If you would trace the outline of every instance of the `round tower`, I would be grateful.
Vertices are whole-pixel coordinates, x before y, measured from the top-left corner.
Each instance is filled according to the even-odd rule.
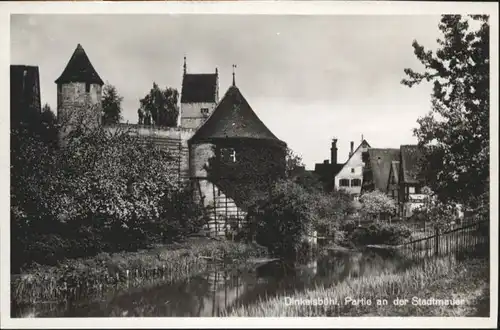
[[[55,82],[57,85],[57,116],[59,127],[59,135],[61,142],[72,131],[78,128],[84,130],[97,127],[101,122],[102,114],[101,99],[103,82],[91,63],[82,46],[79,43],[64,70],[60,76]]]

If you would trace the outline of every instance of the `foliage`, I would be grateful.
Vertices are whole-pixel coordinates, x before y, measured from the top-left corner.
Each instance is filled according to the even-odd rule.
[[[339,227],[340,231],[344,231],[348,234],[352,233],[357,227],[358,229],[358,224],[353,220],[346,220],[348,221],[344,221],[340,222]]]
[[[359,228],[353,231],[350,235],[350,239],[354,244],[358,245],[381,244],[397,245],[402,243],[411,236],[412,232],[410,229],[403,225],[397,224],[391,224],[384,222],[371,223],[367,228]]]
[[[103,112],[102,121],[103,124],[114,124],[119,123],[122,118],[121,113],[122,112],[121,103],[123,101],[123,97],[118,94],[116,87],[108,83],[103,86],[102,109]]]
[[[456,222],[459,218],[459,206],[453,203],[444,203],[434,196],[430,195],[425,200],[423,205],[419,208],[414,210],[412,217],[416,219],[423,220],[430,226],[443,229],[449,227],[449,225]]]
[[[15,146],[12,150],[11,175],[11,216],[13,269],[33,261],[54,264],[63,257],[82,257],[104,251],[134,250],[157,242],[184,236],[196,230],[200,223],[198,216],[200,211],[179,182],[172,159],[168,152],[153,145],[152,141],[143,140],[124,131],[112,133],[101,128],[97,128],[85,132],[77,128],[67,138],[63,148],[52,149],[33,133],[17,130],[12,131]]]
[[[168,239],[182,239],[182,238],[198,232],[206,222],[203,210],[200,204],[193,199],[194,193],[191,188],[184,188],[186,189],[176,190],[172,193],[164,196],[164,198],[161,202],[162,209],[160,215],[160,220],[158,224],[158,230],[161,234],[161,239],[164,241]]]
[[[301,156],[297,154],[291,149],[287,147],[286,150],[286,154],[285,158],[286,162],[286,174],[288,178],[290,178],[304,167],[303,161]]]
[[[434,83],[431,112],[418,120],[419,127],[413,130],[424,150],[426,160],[422,165],[422,170],[428,182],[441,200],[461,203],[470,208],[483,208],[486,201],[485,195],[489,187],[489,31],[488,15],[472,15],[469,20],[459,15],[443,15],[439,27],[444,37],[438,40],[439,47],[435,53],[426,49],[416,41],[412,42],[416,57],[425,67],[425,71],[421,73],[405,68],[407,78],[402,80],[403,84],[411,87],[424,81]],[[476,196],[484,196],[478,200]]]
[[[381,271],[371,276],[349,277],[331,286],[319,286],[289,294],[275,295],[267,297],[252,304],[243,306],[236,306],[225,312],[222,316],[235,317],[314,317],[337,316],[441,316],[487,316],[488,304],[481,315],[473,315],[480,307],[473,303],[476,297],[485,291],[489,292],[489,261],[485,259],[469,259],[459,263],[451,257],[438,258],[434,258],[423,264],[414,265],[403,271]],[[391,302],[402,297],[415,297],[426,299],[431,291],[433,298],[440,299],[463,298],[468,302],[469,308],[459,305],[414,304],[396,305]],[[338,305],[322,303],[324,305],[302,304],[289,304],[290,297],[294,301],[337,301]],[[360,300],[358,304],[346,304],[342,303],[348,298],[359,297],[365,301],[371,300],[371,304],[364,303]],[[377,299],[386,299],[389,303],[385,305],[377,305]]]
[[[375,217],[377,220],[381,214],[394,214],[396,210],[396,206],[395,201],[382,192],[375,190],[376,191],[369,192],[362,195],[359,200],[361,205],[360,213],[372,218]]]
[[[350,196],[343,190],[336,190],[330,193],[325,193],[318,191],[312,194],[311,192],[310,201],[314,210],[314,228],[320,233],[329,237],[333,237],[338,230],[339,232],[339,226],[346,218],[346,217],[354,212],[353,204]]]
[[[252,231],[256,233],[257,242],[269,248],[271,253],[288,258],[293,258],[299,250],[306,236],[317,230],[322,235],[332,236],[339,235],[338,225],[346,216],[352,212],[352,204],[350,198],[343,192],[325,193],[319,190],[311,191],[290,180],[281,180],[274,184],[269,194],[261,195],[250,210],[250,214],[254,215],[249,225],[254,226]]]
[[[93,257],[63,260],[53,266],[41,265],[34,265],[24,272],[30,275],[17,277],[11,282],[14,303],[54,300],[60,301],[68,299],[73,290],[84,290],[87,297],[94,293],[98,295],[101,287],[114,290],[116,285],[122,284],[130,280],[125,288],[129,285],[141,285],[150,278],[160,276],[172,280],[181,280],[206,270],[208,262],[203,256],[221,258],[226,257],[232,261],[243,262],[255,257],[264,257],[267,252],[264,248],[255,244],[251,245],[231,242],[222,242],[203,239],[193,239],[174,245],[168,245],[146,251],[134,252],[107,253],[102,252]]]
[[[153,83],[153,87],[145,97],[140,100],[140,107],[138,111],[139,120],[139,124],[162,126],[173,127],[177,126],[177,120],[179,115],[178,102],[179,93],[176,89],[170,88],[166,88],[163,90],[155,83]]]
[[[258,243],[268,248],[270,252],[276,255],[293,258],[296,254],[305,235],[310,232],[314,215],[314,210],[313,206],[310,202],[310,196],[304,188],[292,182],[283,180],[278,182],[272,187],[270,195],[259,201],[259,205],[256,207],[254,224]]]

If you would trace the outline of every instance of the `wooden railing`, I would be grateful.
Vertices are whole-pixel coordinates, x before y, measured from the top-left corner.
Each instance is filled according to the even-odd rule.
[[[429,236],[404,243],[399,246],[402,253],[407,257],[413,260],[417,259],[421,259],[433,256],[441,256],[455,254],[460,254],[469,253],[479,255],[483,255],[489,253],[489,221],[478,222],[447,230],[434,229],[434,233]]]

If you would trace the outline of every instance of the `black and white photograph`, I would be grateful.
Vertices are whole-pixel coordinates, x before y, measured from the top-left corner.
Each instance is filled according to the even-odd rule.
[[[269,319],[287,317],[271,324],[310,327],[315,320],[328,327],[352,324],[383,327],[398,319],[402,327],[437,325],[495,327],[498,307],[498,6],[493,3],[442,3],[425,12],[426,3],[377,2],[380,6],[348,2],[299,2],[283,3],[259,2],[255,8],[243,3],[109,3],[102,7],[97,3],[2,4],[1,57],[5,73],[0,85],[2,103],[11,110],[2,112],[2,171],[4,191],[2,198],[2,325],[40,327],[46,324],[74,327],[116,324],[143,327],[146,323],[168,328],[181,319],[198,327],[266,325]],[[407,320],[422,316],[426,322]]]

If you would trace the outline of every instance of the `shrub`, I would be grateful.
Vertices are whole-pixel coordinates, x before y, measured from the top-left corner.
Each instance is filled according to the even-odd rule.
[[[352,233],[357,227],[358,229],[358,224],[353,220],[348,220],[340,222],[339,228],[340,230],[345,232],[348,234]]]
[[[350,238],[354,244],[358,245],[381,244],[397,245],[402,243],[411,236],[412,233],[410,229],[405,226],[398,224],[390,224],[382,222],[370,224],[367,228],[358,228],[351,233]]]
[[[172,171],[173,159],[168,152],[154,145],[152,141],[141,140],[125,131],[109,132],[100,128],[86,132],[73,132],[62,149],[54,149],[29,132],[13,130],[13,138],[11,172],[11,216],[13,263],[13,271],[31,262],[54,264],[58,259],[91,256],[102,251],[116,252],[123,250],[135,250],[160,242],[185,236],[197,231],[202,225],[201,211],[191,198],[191,192],[179,184],[176,171]]]
[[[370,218],[374,218],[378,219],[381,214],[387,214],[391,215],[395,213],[396,209],[395,201],[382,192],[377,190],[363,194],[360,198],[361,208],[360,213]]]
[[[335,231],[337,231],[339,222],[343,221],[346,217],[354,211],[351,198],[343,191],[335,191],[331,193],[325,193],[318,191],[311,193],[310,197],[312,206],[314,210],[314,226],[317,231],[327,236],[333,236]]]
[[[314,216],[314,208],[311,202],[310,195],[304,188],[293,182],[287,181],[279,181],[272,187],[270,197],[265,200],[259,201],[258,205],[255,209],[255,213],[252,222],[254,226],[258,243],[268,248],[272,254],[290,258],[295,258],[305,234],[311,230]]]

